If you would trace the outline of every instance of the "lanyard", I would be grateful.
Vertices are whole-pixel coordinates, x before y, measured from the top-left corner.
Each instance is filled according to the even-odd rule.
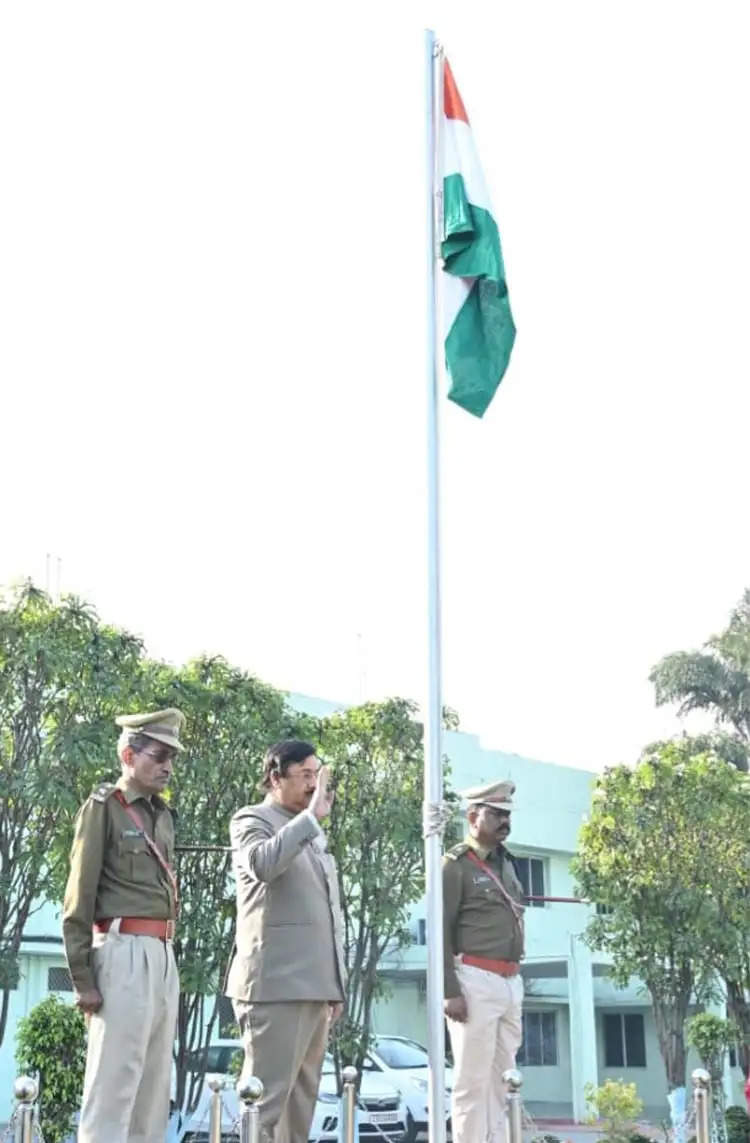
[[[127,814],[141,832],[150,851],[166,874],[173,890],[176,916],[179,910],[179,894],[177,880],[173,870],[145,829],[141,818],[132,806],[128,804],[121,790],[117,788],[115,795]]]
[[[505,900],[509,906],[515,919],[520,925],[522,924],[523,908],[512,898],[503,884],[500,878],[490,866],[479,858],[479,856],[472,850],[467,851],[467,857],[484,872],[489,876],[492,881],[496,884]]]

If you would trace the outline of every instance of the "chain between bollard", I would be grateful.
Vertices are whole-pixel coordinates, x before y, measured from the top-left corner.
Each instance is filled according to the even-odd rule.
[[[517,1069],[508,1069],[501,1075],[507,1089],[505,1102],[506,1106],[507,1130],[508,1143],[522,1143],[523,1129],[523,1106],[521,1092],[523,1077]]]
[[[710,1143],[710,1118],[709,1109],[711,1089],[710,1075],[705,1069],[699,1068],[692,1072],[693,1093],[696,1128],[696,1143]]]
[[[14,1095],[17,1101],[16,1113],[15,1136],[14,1143],[33,1143],[34,1104],[38,1093],[38,1086],[36,1081],[28,1076],[21,1076],[16,1079],[14,1086]]]
[[[256,1076],[250,1076],[247,1080],[238,1082],[237,1091],[242,1107],[240,1116],[239,1133],[240,1143],[260,1143],[260,1122],[258,1102],[262,1097],[264,1089],[263,1084]]]

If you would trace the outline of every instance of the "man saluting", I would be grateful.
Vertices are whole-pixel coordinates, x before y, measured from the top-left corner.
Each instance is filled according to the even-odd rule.
[[[328,771],[317,758],[314,745],[302,740],[284,740],[270,747],[265,757],[262,785],[268,793],[262,803],[241,808],[232,819],[230,828],[237,893],[237,947],[224,992],[231,998],[245,1047],[245,1074],[253,1074],[263,1081],[264,1091],[259,1107],[263,1143],[307,1143],[329,1031],[342,1012],[346,979],[337,871],[321,826],[330,811],[333,796],[328,787]]]

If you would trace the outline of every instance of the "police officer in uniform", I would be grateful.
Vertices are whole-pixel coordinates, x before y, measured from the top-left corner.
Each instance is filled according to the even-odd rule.
[[[103,784],[93,792],[78,813],[63,911],[63,938],[77,1003],[88,1019],[88,1048],[78,1143],[164,1143],[169,1110],[172,1049],[176,1023],[179,986],[172,945],[179,895],[172,865],[174,850],[174,816],[161,796],[170,778],[184,717],[177,708],[118,717],[121,775],[116,783]]]
[[[462,793],[468,805],[468,832],[464,841],[446,853],[443,868],[445,973],[444,1004],[454,1060],[452,1100],[452,1132],[454,1143],[505,1143],[503,1071],[515,1066],[515,1055],[521,1043],[523,986],[519,965],[524,950],[522,887],[504,843],[509,833],[514,783],[500,780]]]

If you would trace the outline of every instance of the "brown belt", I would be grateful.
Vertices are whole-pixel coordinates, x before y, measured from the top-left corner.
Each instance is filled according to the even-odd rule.
[[[506,977],[510,977],[518,974],[520,967],[519,963],[476,956],[468,954],[461,954],[461,959],[463,963]]]
[[[145,935],[155,937],[162,940],[173,940],[175,933],[175,920],[163,920],[144,918],[122,917],[120,921],[119,931],[124,934],[135,935]],[[94,922],[94,931],[100,933],[108,933],[114,919],[108,918]]]

